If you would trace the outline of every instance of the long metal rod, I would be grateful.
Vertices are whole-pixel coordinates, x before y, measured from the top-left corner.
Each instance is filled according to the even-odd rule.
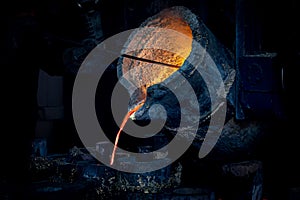
[[[120,56],[132,59],[141,61],[150,63],[164,65],[170,67],[176,68],[180,68],[181,66],[169,64],[167,63],[163,63],[156,61],[151,60],[143,58],[141,58],[125,54],[123,54]]]

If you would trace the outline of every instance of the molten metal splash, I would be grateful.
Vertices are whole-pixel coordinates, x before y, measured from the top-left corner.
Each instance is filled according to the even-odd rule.
[[[144,101],[143,101],[134,108],[129,111],[128,112],[125,116],[122,122],[119,130],[116,137],[113,150],[110,162],[110,165],[113,165],[116,151],[120,135],[128,120],[130,116],[138,110],[144,103]]]

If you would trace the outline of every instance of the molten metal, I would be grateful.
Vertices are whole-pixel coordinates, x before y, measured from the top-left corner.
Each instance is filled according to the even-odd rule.
[[[138,32],[133,36],[127,46],[128,48],[135,47],[136,50],[131,52],[127,52],[122,59],[122,74],[124,78],[131,81],[140,89],[142,94],[137,97],[133,100],[137,103],[146,99],[146,94],[147,88],[155,84],[161,83],[179,69],[190,54],[192,47],[193,36],[191,28],[181,14],[175,10],[165,9],[158,14],[146,20],[140,27],[156,27],[162,29],[171,29],[187,36],[188,37],[181,37],[177,34],[169,35],[165,32],[154,31],[146,33],[142,31],[142,35]],[[164,44],[173,51],[168,51],[161,49],[146,49],[147,44]],[[131,106],[135,108],[135,105]]]

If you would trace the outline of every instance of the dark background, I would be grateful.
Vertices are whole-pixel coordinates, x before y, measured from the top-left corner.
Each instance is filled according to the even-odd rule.
[[[236,55],[237,70],[241,72],[239,79],[237,102],[242,105],[237,108],[236,119],[241,120],[249,118],[269,118],[273,123],[273,134],[261,142],[259,157],[265,163],[266,190],[275,199],[285,199],[288,188],[299,186],[299,147],[297,138],[298,132],[298,87],[299,47],[299,9],[297,0],[275,1],[246,0],[242,1],[224,0],[220,1],[214,0],[167,0],[163,1],[155,0],[140,1],[134,0],[114,1],[100,0],[97,4],[93,1],[81,1],[83,8],[78,7],[78,1],[65,0],[25,1],[9,1],[7,5],[1,7],[1,88],[2,109],[1,154],[1,174],[12,182],[27,180],[26,165],[31,146],[30,142],[37,137],[47,137],[49,153],[56,153],[65,152],[73,146],[82,146],[73,123],[71,108],[71,98],[73,82],[80,63],[92,48],[106,38],[125,30],[138,27],[144,20],[165,8],[175,5],[181,5],[189,8],[202,19],[207,26],[220,41]],[[264,82],[257,86],[256,90],[249,95],[245,89],[243,66],[253,62],[247,55],[261,55],[266,53],[277,53],[271,60],[255,61],[262,66]],[[85,15],[91,10],[100,14],[102,36],[98,38],[95,43],[89,45],[82,43],[85,39],[94,37],[86,23]],[[73,48],[83,50],[83,54],[77,59],[66,53]],[[112,75],[106,79],[107,88],[111,87],[116,78]],[[259,90],[271,82],[272,90],[266,90],[262,96]],[[281,78],[278,74],[283,67],[284,73],[284,87],[282,87]],[[266,103],[262,100],[270,98],[274,102]],[[256,77],[256,72],[250,72],[250,76]]]

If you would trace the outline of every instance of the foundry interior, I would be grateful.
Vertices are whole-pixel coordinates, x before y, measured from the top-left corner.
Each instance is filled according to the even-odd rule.
[[[3,94],[1,143],[0,200],[58,200],[63,199],[86,200],[106,199],[207,200],[300,200],[300,174],[297,117],[297,70],[300,60],[299,35],[299,2],[295,0],[277,1],[239,0],[78,0],[14,0],[1,8],[1,61]],[[138,130],[134,134],[129,132],[134,129]]]

